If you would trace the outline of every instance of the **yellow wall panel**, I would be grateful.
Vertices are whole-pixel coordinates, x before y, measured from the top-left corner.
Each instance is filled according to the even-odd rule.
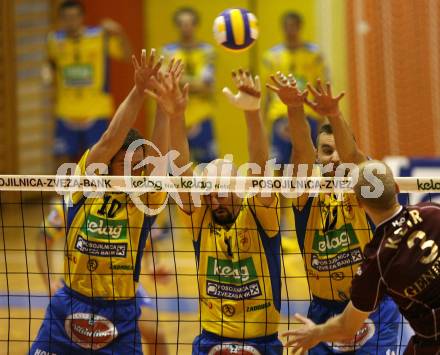
[[[229,0],[214,1],[202,0],[144,0],[146,43],[147,47],[154,47],[158,48],[177,39],[177,33],[172,22],[172,15],[177,8],[184,6],[194,7],[200,14],[201,20],[198,36],[200,40],[216,45],[217,50],[216,101],[216,111],[215,124],[220,154],[232,153],[237,164],[242,164],[247,158],[246,137],[244,119],[241,113],[229,105],[221,93],[221,89],[226,85],[231,86],[230,71],[240,67],[253,69],[257,72],[261,72],[263,52],[282,41],[283,37],[280,18],[287,11],[298,11],[304,18],[303,36],[304,40],[320,44],[328,58],[332,78],[336,81],[338,90],[345,85],[345,42],[341,43],[342,35],[345,28],[343,0],[336,0],[338,6],[332,7],[333,0]],[[260,36],[256,44],[250,51],[237,53],[227,52],[215,44],[212,34],[212,22],[220,12],[229,7],[242,7],[254,12],[258,19],[259,24]],[[327,37],[320,35],[324,31],[329,31],[322,22],[329,15],[328,8],[330,8],[331,24],[330,35],[337,34],[336,39],[331,42],[331,46],[326,46]]]

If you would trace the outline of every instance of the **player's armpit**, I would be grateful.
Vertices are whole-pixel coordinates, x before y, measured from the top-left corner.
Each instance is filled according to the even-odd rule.
[[[255,196],[247,201],[249,205],[259,222],[269,237],[273,237],[277,235],[280,229],[280,207],[279,198],[278,194],[273,194],[274,197],[272,202],[269,206],[264,204],[260,201],[259,197]]]

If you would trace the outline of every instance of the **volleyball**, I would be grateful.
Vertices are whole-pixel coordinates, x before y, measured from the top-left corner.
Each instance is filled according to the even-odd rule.
[[[257,20],[255,15],[245,9],[233,8],[235,9],[228,9],[222,12],[214,21],[213,29],[215,40],[226,49],[234,51],[240,51],[249,48],[255,41],[258,37],[258,33]]]

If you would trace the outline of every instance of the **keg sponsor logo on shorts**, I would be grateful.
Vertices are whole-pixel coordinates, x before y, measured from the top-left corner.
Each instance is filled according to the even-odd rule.
[[[208,354],[209,355],[234,354],[249,355],[261,355],[261,353],[254,347],[250,345],[245,345],[237,343],[223,343],[221,344],[215,345],[215,346],[211,348]]]
[[[315,232],[315,236],[313,241],[312,250],[316,254],[327,257],[329,255],[337,254],[348,250],[350,246],[356,246],[360,244],[358,240],[351,224],[347,224],[336,230],[327,231],[324,235],[320,235],[318,230]]]
[[[127,251],[127,243],[104,243],[89,241],[85,239],[78,235],[75,247],[77,250],[84,254],[96,256],[109,257],[126,257]]]
[[[225,259],[219,259],[212,257],[208,257],[208,262],[207,279],[212,281],[216,281],[221,283],[234,284],[241,284],[250,282],[258,279],[254,263],[251,257],[235,262],[231,260]]]
[[[86,349],[97,350],[106,346],[114,340],[118,335],[117,327],[108,319],[99,315],[87,313],[75,313],[68,316],[65,320],[65,330],[68,336],[70,336],[71,340],[81,347]]]
[[[96,216],[89,215],[83,225],[81,229],[82,233],[90,238],[93,238],[109,240],[118,240],[127,239],[127,220],[113,220],[104,218],[100,218]]]
[[[252,282],[248,284],[241,286],[237,286],[208,281],[206,288],[207,295],[219,298],[235,300],[240,300],[253,298],[261,295],[261,289],[258,281]]]
[[[314,269],[320,272],[325,271],[331,271],[339,269],[355,264],[362,262],[363,258],[362,253],[360,248],[355,249],[340,253],[333,257],[329,257],[325,258],[317,254],[311,254],[312,259],[311,264]]]

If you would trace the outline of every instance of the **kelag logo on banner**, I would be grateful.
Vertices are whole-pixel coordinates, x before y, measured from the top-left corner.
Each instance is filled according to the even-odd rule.
[[[407,158],[403,157],[389,157],[384,159],[384,162],[390,166],[395,176],[406,177],[416,177],[420,178],[425,177],[440,177],[440,159]],[[423,190],[430,186],[420,186],[420,193],[406,194],[399,194],[399,202],[403,204],[414,204],[422,202],[428,202],[430,201],[440,203],[440,193],[423,193]],[[431,186],[431,188],[432,188],[436,186]]]

